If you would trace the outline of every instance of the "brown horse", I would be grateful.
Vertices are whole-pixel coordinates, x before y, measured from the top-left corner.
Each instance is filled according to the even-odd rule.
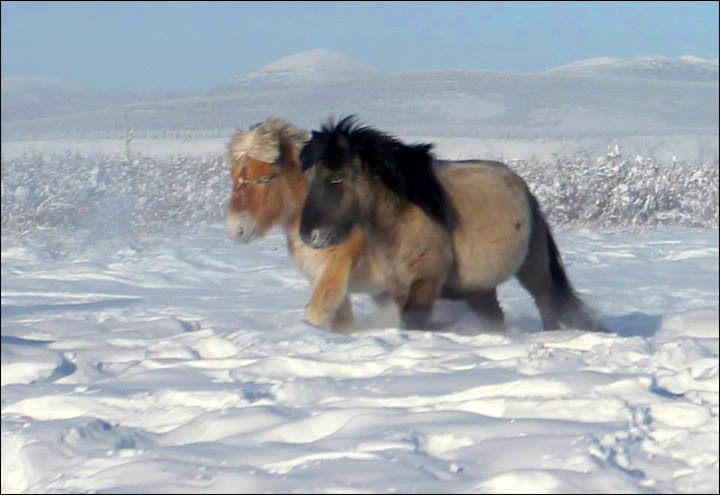
[[[385,282],[407,328],[426,328],[435,299],[442,296],[465,299],[475,311],[502,326],[504,317],[497,299],[496,287],[514,274],[534,298],[540,312],[544,330],[556,329],[563,323],[571,327],[605,330],[576,295],[563,268],[557,247],[536,201],[523,180],[502,163],[487,161],[442,162],[434,160],[427,144],[408,146],[388,135],[371,128],[358,126],[351,115],[335,125],[330,121],[305,144],[300,155],[303,166],[312,176],[302,213],[300,231],[303,241],[317,249],[343,243],[360,227],[366,236],[370,262],[385,275]]]
[[[244,244],[262,236],[273,226],[280,225],[285,233],[289,252],[296,265],[312,284],[313,294],[305,308],[305,318],[314,325],[329,325],[334,331],[348,331],[354,326],[351,302],[347,292],[359,292],[371,294],[380,302],[385,288],[382,275],[365,255],[365,239],[360,229],[354,229],[343,242],[324,249],[313,249],[302,243],[299,234],[300,213],[306,196],[306,181],[299,162],[299,151],[308,135],[281,119],[272,117],[246,131],[236,131],[228,146],[228,158],[233,185],[233,190],[227,213],[227,226],[232,237]]]

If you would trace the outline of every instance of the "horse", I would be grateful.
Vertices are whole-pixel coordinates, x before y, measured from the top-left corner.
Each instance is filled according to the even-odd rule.
[[[232,194],[227,207],[226,223],[231,237],[241,243],[247,243],[264,236],[266,232],[276,225],[284,230],[289,253],[295,264],[311,283],[314,292],[305,307],[304,318],[316,326],[329,325],[333,331],[346,332],[354,328],[354,320],[349,292],[369,293],[378,303],[384,303],[387,299],[382,275],[365,255],[366,242],[361,229],[354,229],[345,240],[325,249],[312,249],[302,242],[299,235],[300,212],[305,199],[307,186],[299,161],[300,149],[307,138],[306,132],[277,117],[271,117],[245,131],[236,130],[227,146],[227,159],[233,184]]]
[[[434,302],[439,297],[464,299],[475,312],[501,329],[504,325],[504,314],[497,299],[497,286],[514,275],[534,299],[540,313],[544,330],[560,329],[560,325],[599,331],[607,331],[575,292],[564,269],[558,248],[537,201],[522,178],[501,162],[470,160],[451,162],[433,158],[431,144],[408,145],[372,127],[359,125],[352,114],[336,124],[329,120],[305,143],[300,153],[302,168],[309,176],[309,187],[301,215],[300,236],[311,248],[322,249],[344,242],[359,226],[364,232],[371,262],[381,267],[389,293],[399,310],[405,328],[426,329]]]

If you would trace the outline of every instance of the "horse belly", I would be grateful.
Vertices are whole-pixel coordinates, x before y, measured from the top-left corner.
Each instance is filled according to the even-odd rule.
[[[464,166],[447,174],[448,189],[460,217],[460,225],[453,234],[453,245],[456,262],[455,272],[451,278],[453,285],[462,290],[491,290],[514,275],[522,264],[527,254],[531,229],[531,210],[526,187],[522,179],[502,164],[492,164],[485,167],[482,163],[475,166]]]

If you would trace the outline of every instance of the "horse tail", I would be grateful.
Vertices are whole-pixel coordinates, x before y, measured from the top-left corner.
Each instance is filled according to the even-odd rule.
[[[577,295],[568,278],[562,263],[559,251],[546,220],[540,216],[545,226],[546,233],[551,283],[551,305],[560,322],[572,328],[576,328],[607,332],[607,329]]]

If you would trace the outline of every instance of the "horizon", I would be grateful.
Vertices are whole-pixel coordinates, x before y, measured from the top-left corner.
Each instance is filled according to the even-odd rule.
[[[47,78],[79,84],[108,92],[194,92],[218,87],[282,58],[316,49],[330,49],[386,73],[415,72],[437,69],[471,69],[536,73],[574,62],[603,57],[625,59],[656,55],[676,58],[687,55],[707,60],[718,59],[718,4],[713,2],[645,2],[567,3],[559,2],[419,3],[409,11],[401,2],[359,3],[335,2],[245,2],[241,3],[111,2],[3,2],[2,7],[2,78],[18,77]]]

